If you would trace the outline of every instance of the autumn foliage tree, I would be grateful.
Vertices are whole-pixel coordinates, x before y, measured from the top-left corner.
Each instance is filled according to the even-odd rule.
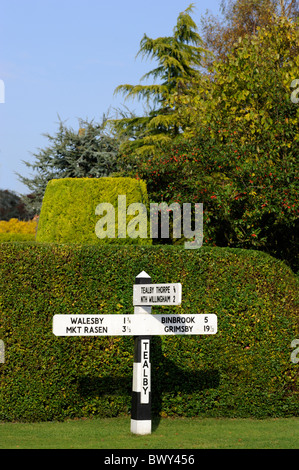
[[[30,218],[30,214],[26,211],[25,206],[20,197],[15,192],[7,190],[0,190],[0,220],[4,221],[8,221],[13,218],[21,220],[27,220]]]
[[[298,174],[299,136],[298,132],[299,106],[291,101],[291,83],[299,74],[299,41],[297,24],[282,17],[275,25],[260,30],[258,35],[244,37],[228,56],[227,61],[216,62],[213,80],[207,81],[205,90],[199,83],[197,97],[194,93],[185,96],[185,101],[181,107],[181,119],[188,119],[190,129],[175,142],[156,153],[150,160],[138,160],[139,175],[148,181],[150,193],[153,199],[182,202],[203,202],[205,243],[235,247],[260,249],[285,260],[297,271],[298,267],[297,249],[298,245]]]
[[[225,60],[226,56],[230,53],[239,38],[244,38],[246,35],[251,36],[258,34],[258,30],[269,26],[276,23],[278,17],[283,17],[295,20],[299,15],[299,8],[297,0],[222,0],[220,6],[221,18],[216,17],[208,12],[201,18],[201,23],[202,37],[207,48],[212,51],[215,56],[218,60]]]

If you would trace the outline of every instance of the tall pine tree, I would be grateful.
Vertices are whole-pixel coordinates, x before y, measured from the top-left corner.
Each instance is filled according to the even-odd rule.
[[[126,99],[131,98],[145,99],[147,104],[153,106],[146,116],[139,117],[131,116],[113,121],[120,136],[126,135],[130,137],[126,142],[122,144],[121,149],[124,153],[152,154],[157,143],[167,142],[177,136],[182,130],[179,125],[175,108],[172,103],[172,97],[174,93],[184,93],[184,89],[189,86],[192,80],[200,75],[200,68],[204,56],[208,53],[202,46],[202,41],[197,31],[197,27],[190,15],[194,8],[192,3],[187,9],[179,14],[172,36],[152,39],[145,34],[140,44],[140,49],[137,55],[155,60],[159,63],[156,68],[144,75],[140,80],[152,78],[160,83],[145,85],[121,85],[116,88],[115,93],[121,92],[126,95]]]

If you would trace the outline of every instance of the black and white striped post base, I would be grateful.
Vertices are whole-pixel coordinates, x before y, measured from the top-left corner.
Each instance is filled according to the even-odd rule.
[[[135,336],[135,342],[133,372],[132,401],[131,418],[131,432],[135,434],[145,435],[151,433],[152,424],[151,415],[151,376],[150,353],[150,346],[151,336]],[[151,277],[143,271],[135,278],[135,284],[151,284]],[[142,314],[146,313],[151,314],[151,306],[134,306],[134,314]]]

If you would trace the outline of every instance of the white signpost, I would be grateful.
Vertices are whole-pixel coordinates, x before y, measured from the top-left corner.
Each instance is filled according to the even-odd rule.
[[[136,277],[133,292],[134,315],[99,314],[53,315],[53,333],[57,336],[125,336],[131,335],[135,336],[135,347],[133,369],[131,424],[131,432],[138,434],[151,434],[151,379],[150,342],[151,336],[158,335],[212,335],[217,333],[217,316],[213,314],[151,314],[151,306],[166,305],[173,306],[181,304],[182,296],[182,287],[180,283],[160,284],[152,284],[150,276],[143,271]]]
[[[158,335],[184,335],[213,334],[217,333],[217,316],[214,314],[170,314],[158,315],[144,314],[132,315],[128,314],[124,315],[97,315],[99,314],[89,315],[54,315],[53,320],[53,333],[57,336],[138,336],[147,335],[151,336]]]

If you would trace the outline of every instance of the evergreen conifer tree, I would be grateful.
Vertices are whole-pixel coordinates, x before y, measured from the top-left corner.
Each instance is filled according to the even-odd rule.
[[[199,69],[206,51],[202,46],[202,41],[197,31],[197,27],[190,15],[193,10],[193,3],[185,11],[179,14],[172,36],[152,39],[145,34],[140,44],[140,49],[137,55],[156,60],[159,64],[156,68],[143,76],[140,80],[152,78],[155,80],[159,79],[160,83],[145,85],[121,85],[116,88],[115,93],[121,92],[126,95],[126,99],[131,98],[145,99],[148,105],[152,106],[151,110],[143,117],[130,116],[113,121],[120,136],[126,135],[131,137],[120,147],[124,153],[151,154],[155,148],[155,144],[166,142],[177,136],[182,130],[178,124],[176,112],[171,100],[173,93],[183,93],[185,88],[189,86],[192,80],[200,75]]]
[[[32,213],[39,214],[43,197],[48,181],[55,178],[60,178],[71,177],[75,178],[88,177],[99,177],[108,176],[117,170],[117,157],[119,144],[115,138],[107,134],[105,130],[106,119],[104,116],[102,124],[97,124],[79,119],[79,132],[67,127],[60,119],[58,132],[52,137],[49,133],[45,134],[50,144],[44,149],[39,149],[38,153],[33,154],[36,159],[34,163],[23,161],[25,165],[33,170],[34,174],[30,177],[26,177],[18,174],[20,181],[29,188],[31,195],[22,197],[27,207]]]

